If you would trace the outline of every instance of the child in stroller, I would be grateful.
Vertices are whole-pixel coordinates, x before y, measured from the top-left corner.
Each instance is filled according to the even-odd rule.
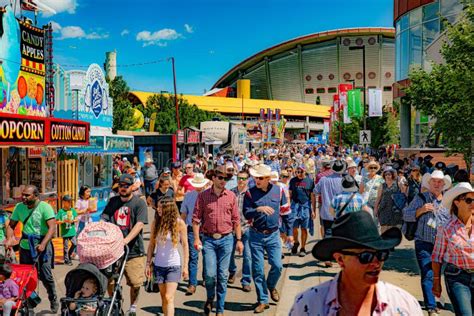
[[[74,296],[75,299],[86,299],[88,300],[97,298],[97,294],[98,288],[97,280],[93,278],[89,278],[84,281],[81,290],[77,291]],[[69,304],[69,310],[74,311],[80,310],[78,315],[85,316],[94,315],[96,310],[98,306],[97,302],[94,302],[82,304],[75,301]]]
[[[5,264],[0,265],[0,305],[3,310],[3,315],[10,316],[11,311],[16,304],[16,300],[19,295],[19,287],[17,283],[9,277],[12,275],[12,269],[10,265],[5,263]]]

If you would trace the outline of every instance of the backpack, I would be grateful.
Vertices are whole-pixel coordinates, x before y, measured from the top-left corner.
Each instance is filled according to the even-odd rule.
[[[404,235],[407,240],[411,241],[414,239],[415,235],[417,229],[418,219],[414,222],[408,222],[404,221],[402,228],[402,231]],[[418,195],[423,201],[425,205],[427,203],[426,198],[423,193],[419,193]]]

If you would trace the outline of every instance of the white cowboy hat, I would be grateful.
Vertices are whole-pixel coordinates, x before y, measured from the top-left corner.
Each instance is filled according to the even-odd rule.
[[[443,196],[442,203],[444,207],[448,210],[450,210],[453,202],[455,198],[462,194],[469,193],[473,193],[474,191],[470,183],[466,182],[462,182],[460,183],[459,183],[454,187],[447,191]]]
[[[440,179],[444,180],[445,186],[444,184],[443,191],[447,190],[451,187],[452,183],[451,179],[448,175],[444,175],[442,171],[438,170],[436,170],[431,173],[425,173],[422,178],[422,187],[429,189],[430,187],[429,183],[432,178],[436,179]]]
[[[279,176],[277,171],[271,171],[271,181],[277,181],[279,180]]]
[[[249,169],[250,175],[254,177],[271,177],[271,167],[264,164],[259,164]]]
[[[357,167],[357,165],[352,158],[347,158],[346,161],[347,164],[347,168],[356,167]]]
[[[193,178],[188,178],[187,181],[195,188],[201,188],[205,186],[209,183],[209,181],[207,178],[206,179],[202,173],[196,173]]]
[[[153,159],[149,157],[147,159],[146,157],[145,163],[153,163]]]

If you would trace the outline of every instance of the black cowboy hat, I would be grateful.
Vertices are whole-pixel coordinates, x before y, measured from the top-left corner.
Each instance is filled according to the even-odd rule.
[[[379,233],[376,225],[372,216],[365,211],[359,211],[346,214],[336,219],[332,226],[332,236],[321,240],[312,248],[312,253],[315,258],[321,261],[328,261],[333,260],[333,254],[338,251],[346,249],[362,249],[389,250],[400,244],[402,237],[401,231],[397,228],[391,228],[381,235]]]

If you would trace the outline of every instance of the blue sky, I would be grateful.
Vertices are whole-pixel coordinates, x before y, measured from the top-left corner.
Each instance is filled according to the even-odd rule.
[[[55,62],[65,65],[65,69],[79,69],[68,65],[86,66],[92,63],[103,64],[106,51],[117,50],[117,61],[120,66],[162,60],[174,55],[176,61],[178,94],[202,94],[205,89],[209,90],[222,75],[242,60],[264,49],[295,37],[327,30],[351,27],[393,27],[393,0],[354,0],[350,1],[334,0],[230,0],[202,0],[198,1],[186,0],[135,0],[131,1],[117,0],[39,0],[56,9],[56,15],[42,16],[38,18],[39,25],[53,21],[55,26],[54,42]],[[172,91],[172,78],[171,65],[168,61],[140,66],[118,67],[118,73],[123,76],[132,89],[151,91]]]

